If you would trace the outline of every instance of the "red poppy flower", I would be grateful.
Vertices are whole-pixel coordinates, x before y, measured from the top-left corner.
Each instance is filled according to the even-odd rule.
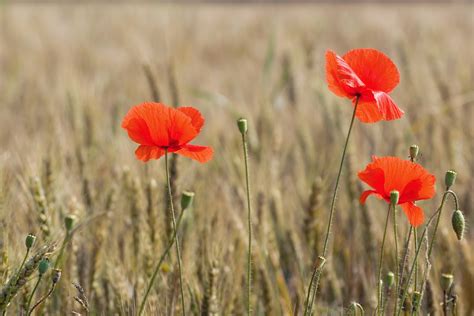
[[[174,153],[179,154],[198,161],[202,163],[209,161],[213,155],[213,149],[210,147],[191,145],[189,144],[199,133],[204,123],[204,119],[198,110],[192,107],[179,107],[175,109],[160,103],[146,102],[131,108],[123,120],[122,127],[127,130],[129,137],[135,142],[140,144],[135,153],[138,159],[146,162],[151,159],[158,159],[165,154],[165,150]]]
[[[342,58],[329,49],[326,53],[326,77],[329,89],[338,96],[349,98],[355,103],[358,96],[359,99],[356,116],[361,122],[371,123],[383,120],[393,120],[401,118],[404,113],[394,102],[388,93],[392,91],[398,84],[400,80],[399,72],[396,66],[386,55],[379,51],[374,49],[355,49],[347,52]]]
[[[368,196],[373,194],[377,197],[390,203],[390,192],[394,190],[399,192],[399,203],[408,218],[411,225],[416,227],[423,223],[424,219],[424,214],[422,209],[414,204],[415,201],[429,199],[433,197],[435,193],[435,176],[429,173],[421,166],[413,162],[395,157],[379,157],[372,156],[372,163],[368,164],[365,170],[361,171],[358,175],[361,180],[371,186],[374,190],[368,190],[363,192],[360,198],[360,202],[364,204]]]

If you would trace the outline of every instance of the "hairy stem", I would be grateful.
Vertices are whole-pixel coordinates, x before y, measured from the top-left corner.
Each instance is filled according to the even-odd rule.
[[[327,225],[325,238],[322,255],[319,257],[323,257],[326,261],[329,242],[329,238],[332,226],[332,223],[335,209],[335,205],[339,184],[340,179],[345,159],[347,149],[352,129],[354,124],[355,118],[360,96],[357,96],[355,103],[353,112],[350,124],[346,138],[339,167],[334,190],[332,198],[328,221]],[[311,300],[307,300],[305,304],[305,310],[304,315],[306,316],[311,315],[312,311],[312,307],[314,302],[316,298],[321,275],[324,268],[324,263],[319,269],[315,265],[313,272],[313,276],[307,290],[308,297],[312,296],[311,297]],[[313,292],[310,296],[311,290]]]
[[[377,285],[378,283],[377,294],[377,306],[376,310],[378,315],[382,315],[381,310],[382,296],[382,292],[381,287],[383,259],[384,249],[387,231],[388,229],[388,224],[392,208],[392,204],[389,204],[389,206],[385,223],[385,226],[383,236],[380,253],[379,259],[378,272]]]

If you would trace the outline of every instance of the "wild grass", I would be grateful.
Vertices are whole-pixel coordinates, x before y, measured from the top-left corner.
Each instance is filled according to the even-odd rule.
[[[401,82],[392,96],[407,113],[402,120],[372,125],[355,122],[342,173],[327,260],[317,299],[317,315],[339,315],[344,312],[358,313],[357,301],[369,315],[377,306],[376,271],[387,207],[375,199],[363,207],[357,200],[363,188],[355,173],[364,168],[372,155],[393,155],[408,159],[410,144],[420,145],[419,163],[438,177],[435,199],[420,203],[429,219],[443,200],[445,171],[453,168],[458,174],[454,189],[467,223],[473,222],[474,128],[474,81],[472,5],[460,6],[274,6],[254,7],[107,6],[1,5],[0,15],[0,310],[9,303],[8,314],[20,313],[38,278],[37,266],[43,258],[60,259],[61,278],[49,297],[34,310],[39,314],[135,315],[158,260],[174,234],[167,202],[166,177],[162,159],[145,165],[133,156],[134,147],[120,127],[121,118],[133,104],[156,99],[172,105],[192,105],[200,109],[207,121],[199,140],[215,148],[215,158],[204,166],[186,159],[170,160],[172,199],[176,203],[184,190],[195,191],[194,205],[183,214],[177,210],[185,305],[188,314],[235,315],[246,314],[248,230],[242,136],[235,127],[235,120],[243,116],[250,122],[247,137],[252,192],[253,224],[251,306],[255,315],[302,315],[312,269],[323,246],[326,223],[343,142],[351,116],[350,104],[328,92],[324,75],[324,51],[329,48],[341,53],[355,47],[376,47],[390,56],[401,70]],[[428,255],[421,228],[418,235],[423,248],[418,257],[418,285],[430,269],[420,308],[421,314],[456,310],[458,315],[471,315],[474,311],[472,288],[474,277],[473,232],[467,229],[461,242],[451,228],[452,201],[448,199],[441,215],[433,251]],[[147,315],[181,314],[180,279],[176,254],[164,257],[145,308]],[[395,270],[396,261],[392,229],[388,230],[383,275]],[[32,304],[39,302],[51,289],[52,268],[40,283]],[[397,220],[402,255],[409,227],[406,218],[399,209]],[[23,268],[19,269],[26,251],[24,239],[31,232],[38,238]],[[408,280],[415,251],[413,243],[407,247],[407,263],[399,266]],[[454,286],[444,290],[442,274],[452,274]],[[64,219],[74,215],[73,230],[66,230]],[[62,253],[51,248],[67,240]],[[395,297],[397,283],[390,289]]]

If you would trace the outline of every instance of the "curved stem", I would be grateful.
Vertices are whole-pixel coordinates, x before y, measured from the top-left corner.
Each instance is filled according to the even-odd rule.
[[[28,315],[31,315],[34,309],[41,305],[53,292],[57,283],[53,283],[52,287],[50,289],[47,294],[40,299],[31,309],[32,310],[28,311]]]
[[[35,293],[38,287],[40,282],[41,282],[43,275],[39,275],[38,279],[33,289],[33,290],[30,295],[26,306],[26,312],[29,313],[31,303]]]
[[[351,133],[354,123],[360,97],[361,96],[357,96],[355,103],[353,112],[350,124],[346,138],[339,167],[334,190],[332,198],[331,204],[324,243],[323,250],[321,257],[327,259],[327,255],[329,240],[329,236],[331,231],[333,218],[335,209],[335,204],[341,175],[348,145]],[[304,315],[310,315],[312,312],[312,305],[316,298],[320,279],[320,277],[323,271],[324,265],[322,265],[318,273],[315,265],[315,270],[313,270],[313,274],[315,277],[310,283],[308,287],[308,297],[313,288],[315,289],[312,294],[311,303],[308,300],[306,303]]]
[[[170,205],[170,209],[172,217],[173,231],[175,235],[175,239],[176,243],[175,242],[177,256],[178,260],[178,266],[180,281],[180,285],[182,312],[183,315],[186,315],[184,299],[183,279],[182,270],[182,264],[180,248],[179,243],[179,239],[177,233],[177,227],[174,207],[173,202],[173,198],[171,190],[170,176],[168,162],[168,149],[165,152],[165,164],[167,183],[168,193],[168,197]]]
[[[252,310],[251,303],[252,279],[252,273],[251,269],[252,263],[252,236],[251,207],[250,188],[248,158],[248,147],[247,142],[246,133],[242,133],[242,138],[244,158],[245,170],[246,191],[247,197],[247,204],[248,212],[247,216],[248,224],[248,244],[247,267],[247,314],[250,315]]]
[[[148,285],[145,295],[141,302],[139,311],[138,315],[141,315],[143,313],[146,301],[149,294],[151,290],[158,273],[163,262],[173,245],[176,237],[176,232],[173,232],[172,238],[170,240],[167,246],[161,256],[156,266],[153,274]],[[184,212],[182,211],[179,216],[177,224],[177,228],[179,229],[182,219]]]
[[[381,315],[382,290],[381,289],[382,272],[383,260],[384,248],[386,237],[387,230],[392,206],[393,205],[389,204],[389,208],[387,214],[383,236],[380,254],[379,260],[377,284],[378,284],[377,291],[377,306],[376,310],[378,315]]]
[[[437,219],[435,229],[428,249],[427,258],[429,260],[436,235],[437,229],[442,211],[448,195],[452,195],[455,202],[456,208],[458,208],[458,202],[456,194],[452,190],[447,190],[443,195],[441,203],[437,210],[429,219],[423,230],[420,240],[424,240],[425,236],[427,233],[428,228],[437,215]],[[417,247],[414,260],[410,271],[409,276],[403,291],[403,296],[399,304],[402,305],[406,298],[408,293],[408,288],[415,269],[416,262],[421,249],[422,243],[420,242]],[[400,307],[397,314],[399,316],[402,308]],[[420,301],[423,300],[421,296]]]

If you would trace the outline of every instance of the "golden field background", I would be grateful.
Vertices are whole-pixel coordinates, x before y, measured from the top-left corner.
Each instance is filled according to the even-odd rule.
[[[472,5],[245,6],[97,5],[71,6],[45,5],[5,5],[0,7],[0,276],[0,286],[19,265],[24,253],[24,238],[30,231],[38,235],[38,245],[61,241],[64,234],[62,219],[66,214],[76,214],[79,226],[67,250],[60,286],[41,313],[61,315],[85,311],[73,298],[78,294],[71,282],[77,282],[85,289],[91,315],[131,314],[143,293],[152,265],[163,249],[167,228],[165,200],[164,160],[144,164],[134,159],[134,145],[119,125],[130,106],[152,99],[148,69],[160,101],[169,104],[192,105],[200,109],[207,121],[196,143],[215,147],[215,158],[205,165],[179,157],[176,161],[176,196],[183,190],[196,191],[194,209],[185,216],[181,232],[188,313],[199,314],[239,315],[244,313],[246,254],[246,216],[240,135],[234,121],[241,116],[249,119],[252,194],[254,209],[254,308],[257,315],[301,315],[312,264],[322,243],[331,193],[351,112],[350,101],[336,97],[325,86],[324,51],[331,48],[341,54],[354,47],[373,47],[384,51],[399,67],[402,81],[392,96],[406,113],[402,120],[366,125],[356,122],[338,200],[331,253],[322,282],[317,315],[340,315],[353,300],[361,303],[370,314],[376,302],[375,270],[387,206],[372,198],[364,208],[357,203],[362,187],[355,174],[369,162],[372,154],[408,157],[408,147],[415,142],[422,149],[419,162],[438,177],[437,190],[442,193],[445,170],[454,169],[459,173],[455,188],[468,223],[473,221],[474,163],[474,59],[474,23]],[[474,314],[474,271],[473,234],[469,229],[462,243],[457,241],[451,226],[452,202],[444,210],[430,273],[433,303],[439,313],[442,296],[439,286],[439,274],[453,272],[460,316]],[[149,315],[180,315],[174,253],[159,277],[148,311]],[[41,219],[31,188],[33,177],[40,177],[49,204]],[[12,314],[19,309],[32,286],[31,279],[9,307]],[[434,212],[440,201],[440,193],[433,200],[420,203],[428,215]],[[394,270],[393,239],[389,236],[386,266]],[[407,219],[399,214],[400,236],[406,237]]]

